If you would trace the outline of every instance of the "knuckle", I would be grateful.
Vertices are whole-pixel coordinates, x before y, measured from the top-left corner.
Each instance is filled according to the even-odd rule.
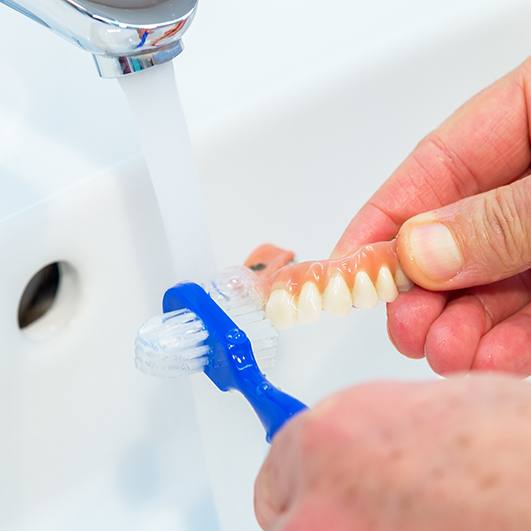
[[[526,257],[528,245],[528,235],[529,231],[525,221],[526,208],[523,204],[524,199],[517,189],[509,186],[495,190],[485,196],[483,208],[483,222],[481,228],[491,254],[495,256],[502,268],[509,272],[516,266],[523,265],[526,261]]]

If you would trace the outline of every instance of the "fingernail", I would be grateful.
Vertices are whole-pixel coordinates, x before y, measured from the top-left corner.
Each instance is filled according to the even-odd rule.
[[[446,281],[450,280],[458,274],[463,266],[463,258],[459,248],[450,230],[444,225],[440,223],[432,223],[430,224],[422,224],[414,226],[409,232],[408,244],[411,259],[425,276],[432,281]]]

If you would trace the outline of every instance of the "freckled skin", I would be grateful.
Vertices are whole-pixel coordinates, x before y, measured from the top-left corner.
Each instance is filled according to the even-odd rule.
[[[258,520],[264,529],[288,531],[334,530],[341,531],[517,531],[531,529],[531,472],[531,385],[506,376],[476,375],[471,377],[460,376],[446,381],[419,383],[377,383],[359,386],[335,395],[290,423],[277,436],[256,483],[255,503]]]

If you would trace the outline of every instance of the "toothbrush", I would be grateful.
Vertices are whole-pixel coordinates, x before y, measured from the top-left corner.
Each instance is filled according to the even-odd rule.
[[[270,442],[283,425],[289,420],[307,408],[303,403],[281,391],[269,382],[258,366],[255,355],[262,360],[269,360],[275,355],[278,345],[278,334],[269,321],[264,318],[263,303],[255,287],[256,281],[251,271],[245,268],[237,268],[224,273],[222,277],[204,287],[194,283],[181,283],[167,290],[163,299],[163,314],[148,321],[140,330],[137,337],[135,351],[137,368],[151,375],[168,377],[203,371],[221,391],[237,390],[246,398],[259,418],[266,432],[266,441]]]

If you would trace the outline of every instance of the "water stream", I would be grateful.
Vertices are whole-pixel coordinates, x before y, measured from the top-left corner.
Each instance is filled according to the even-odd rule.
[[[130,104],[159,206],[172,257],[176,280],[200,280],[212,277],[214,270],[214,261],[207,228],[205,213],[188,131],[178,92],[172,63],[168,62],[145,72],[121,78],[120,82]]]
[[[145,72],[121,78],[120,82],[131,107],[160,211],[172,258],[175,282],[186,280],[201,281],[213,277],[214,261],[208,233],[204,206],[185,118],[181,106],[172,63],[169,62]],[[216,442],[205,436],[215,414],[212,405],[219,398],[201,377],[192,383],[186,378],[176,380],[175,385],[189,387],[190,404],[167,404],[178,412],[188,413],[193,410],[199,426],[182,427],[188,439],[180,442],[180,448],[175,448],[175,453],[185,451],[181,459],[193,460],[197,473],[192,477],[174,478],[180,482],[189,482],[190,490],[197,488],[202,499],[198,507],[180,507],[185,512],[199,513],[199,518],[213,506],[211,490],[214,489],[214,496],[219,502],[219,494],[208,476],[204,460],[212,472],[212,461],[218,460],[219,448]],[[205,524],[193,516],[194,523],[190,529],[206,531]],[[216,516],[212,515],[209,519],[208,531],[214,531]],[[186,423],[190,415],[182,414],[182,422]],[[203,438],[194,437],[193,433],[201,433]]]

